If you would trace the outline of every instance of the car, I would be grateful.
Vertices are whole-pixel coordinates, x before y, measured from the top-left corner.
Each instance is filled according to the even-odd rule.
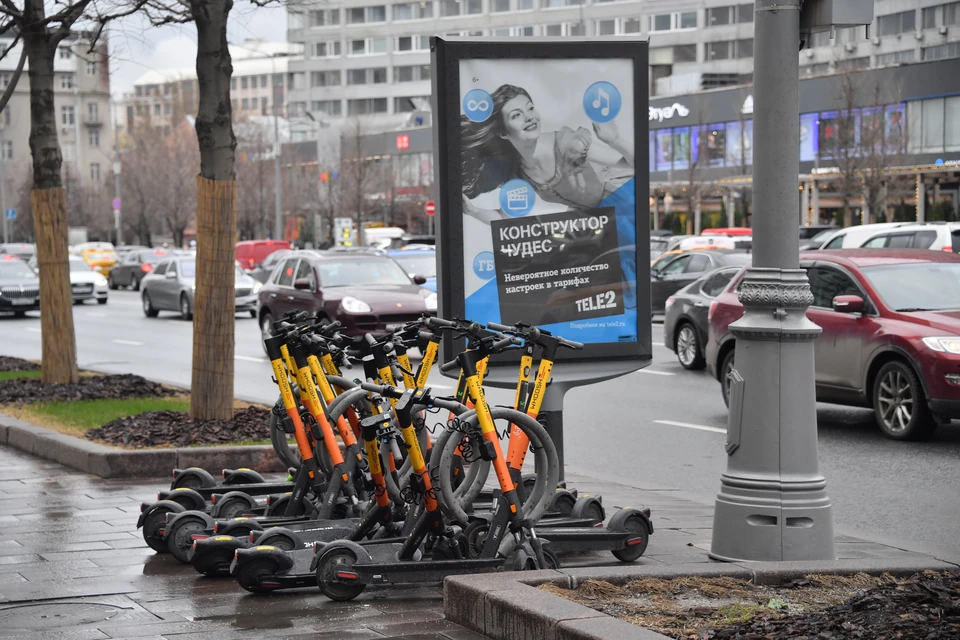
[[[828,249],[855,248],[861,246],[863,242],[880,232],[912,224],[905,222],[895,222],[893,223],[877,223],[840,228],[824,236],[820,244],[815,247],[811,247],[811,250],[817,249],[821,250]]]
[[[110,247],[98,248],[89,248],[81,249],[80,256],[96,271],[106,277],[108,277],[111,269],[116,264],[118,256],[109,243],[104,243]]]
[[[294,254],[301,254],[305,252],[304,250],[288,249],[290,250],[282,249],[272,253],[264,259],[263,263],[246,273],[262,284],[268,280],[278,265],[283,262],[288,257]],[[314,250],[305,250],[311,253],[318,253]]]
[[[938,424],[960,419],[960,254],[912,249],[845,249],[802,253],[799,266],[807,270],[814,301],[806,315],[823,329],[815,344],[816,396],[818,401],[873,409],[880,430],[895,440],[921,439],[932,434]],[[730,373],[734,366],[736,344],[728,326],[744,314],[736,293],[742,276],[737,276],[710,306],[706,358],[708,370],[720,381],[723,398],[728,401]]]
[[[353,336],[361,336],[366,333],[382,335],[420,317],[426,312],[434,314],[437,307],[437,294],[421,287],[426,278],[411,278],[400,265],[386,256],[360,252],[302,252],[291,256],[277,268],[259,293],[259,320],[263,338],[269,337],[273,321],[289,311],[305,311],[324,320],[341,322],[343,334]]]
[[[431,235],[405,235],[398,238],[391,238],[389,245],[385,248],[388,250],[392,250],[405,248],[411,245],[420,245],[435,246],[435,236]]]
[[[71,256],[69,260],[70,278],[73,301],[76,304],[81,304],[87,300],[94,300],[102,306],[108,303],[108,280],[101,274],[95,271],[81,258]]]
[[[403,249],[387,251],[386,255],[398,262],[411,278],[422,275],[425,279],[423,286],[431,291],[436,292],[436,251],[432,249]]]
[[[193,318],[196,269],[196,258],[182,256],[175,256],[157,264],[153,271],[145,275],[141,282],[141,298],[143,313],[150,318],[156,318],[160,311],[177,311],[185,321]],[[257,317],[257,297],[261,284],[245,273],[239,265],[235,263],[235,312],[249,312],[251,317]]]
[[[115,251],[121,258],[127,254],[131,252],[147,250],[151,249],[151,247],[136,245],[121,245],[114,248]]]
[[[834,225],[811,225],[800,227],[800,251],[819,249],[829,237],[841,228]]]
[[[960,253],[960,223],[920,223],[909,224],[881,232],[871,237],[859,246],[863,248],[913,248]]]
[[[667,298],[665,306],[665,317],[663,325],[664,346],[675,352],[681,365],[686,369],[693,370],[703,369],[705,365],[704,351],[708,337],[708,310],[714,298],[722,292],[743,267],[739,266],[719,268],[705,273],[692,283]]]
[[[701,231],[701,236],[721,236],[732,237],[747,236],[752,237],[753,233],[752,228],[744,227],[727,227],[725,228],[708,228]]]
[[[28,261],[35,256],[36,248],[34,244],[24,243],[0,243],[0,255],[10,255],[22,259],[20,260]]]
[[[0,312],[12,312],[15,317],[23,317],[27,311],[38,310],[40,306],[40,297],[39,278],[36,272],[24,261],[10,254],[0,256]]]
[[[253,269],[258,265],[262,264],[269,255],[276,251],[284,249],[291,249],[290,243],[282,240],[250,240],[237,242],[235,250],[236,259],[241,265],[244,270],[249,271]]]
[[[664,255],[651,266],[651,314],[661,314],[665,312],[666,301],[668,297],[699,278],[705,272],[724,266],[744,266],[751,261],[751,253],[733,249],[690,250],[675,254]]]
[[[172,256],[171,252],[165,249],[157,248],[155,249],[142,249],[128,252],[120,258],[119,262],[111,269],[108,278],[109,288],[115,290],[122,286],[129,287],[135,291],[139,291],[143,277],[152,271],[155,265]]]

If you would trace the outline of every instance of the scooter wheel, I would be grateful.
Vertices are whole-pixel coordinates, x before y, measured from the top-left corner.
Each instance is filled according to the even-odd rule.
[[[292,551],[304,547],[300,539],[292,531],[276,530],[274,531],[268,531],[259,538],[256,544],[259,546],[272,546],[285,551]]]
[[[529,495],[534,489],[536,482],[537,478],[535,474],[526,474],[522,476],[521,481],[524,487],[526,495]]]
[[[290,494],[279,496],[276,500],[271,500],[267,510],[266,515],[271,517],[287,515],[286,512],[287,505],[290,499]],[[294,513],[288,515],[299,516],[308,514],[308,502],[302,501]]]
[[[217,549],[213,550],[208,549],[206,552],[197,556],[193,564],[195,569],[201,574],[208,577],[224,577],[230,575],[230,568],[233,558],[233,554],[232,550]]]
[[[647,548],[650,532],[646,519],[637,510],[625,509],[617,512],[611,519],[607,527],[610,531],[622,532],[626,531],[636,535],[628,539],[626,548],[612,551],[613,555],[622,562],[632,562],[641,557]]]
[[[265,483],[263,476],[257,472],[250,469],[237,469],[232,471],[228,474],[224,473],[224,485],[231,485],[260,484]]]
[[[476,520],[464,529],[462,536],[466,550],[466,558],[475,558],[479,557],[484,548],[489,528],[489,523],[483,520]]]
[[[559,570],[561,567],[561,561],[555,552],[547,546],[544,546],[542,550],[547,565],[543,569]]]
[[[247,591],[253,593],[258,594],[269,593],[274,589],[261,586],[262,579],[274,576],[278,573],[278,566],[276,562],[269,558],[260,558],[251,561],[243,565],[236,570],[236,577],[240,586]]]
[[[213,487],[217,485],[215,478],[208,472],[202,468],[192,467],[187,469],[179,471],[171,484],[171,490],[179,488],[187,488],[196,489]]]
[[[350,601],[362,593],[366,585],[362,583],[349,584],[340,579],[343,574],[354,574],[353,566],[358,560],[353,550],[346,547],[338,546],[331,549],[324,550],[317,566],[317,577],[318,585],[322,593],[332,600],[340,602]]]
[[[563,517],[571,517],[577,500],[570,492],[559,488],[555,492],[548,510],[559,514]]]
[[[577,519],[588,519],[601,524],[605,519],[605,511],[602,504],[597,498],[591,497],[580,497],[576,502],[572,511],[571,516]]]
[[[218,500],[211,510],[211,516],[216,519],[225,520],[236,518],[250,512],[253,507],[253,501],[245,494],[238,492],[230,492],[234,495],[227,494]]]
[[[168,551],[181,563],[189,564],[194,540],[192,535],[205,535],[207,524],[202,518],[189,516],[180,517],[171,526],[171,530],[167,534]]]
[[[145,518],[142,527],[142,534],[144,540],[150,548],[159,553],[169,553],[169,548],[162,532],[165,528],[166,524],[166,515],[169,513],[178,513],[184,511],[183,507],[177,503],[170,502],[162,506],[157,506],[152,508]]]

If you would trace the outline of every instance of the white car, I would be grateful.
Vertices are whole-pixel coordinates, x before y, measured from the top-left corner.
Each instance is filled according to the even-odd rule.
[[[858,248],[867,240],[881,232],[912,224],[908,222],[899,222],[897,223],[878,223],[866,225],[855,226],[839,229],[824,239],[823,243],[818,248],[819,250],[849,248]]]
[[[960,253],[960,223],[926,223],[908,224],[873,235],[860,246],[864,248],[913,248]]]
[[[70,277],[72,296],[74,304],[81,304],[85,301],[94,299],[101,305],[107,304],[108,298],[108,282],[106,278],[92,268],[83,258],[76,256],[69,256]],[[39,273],[36,256],[28,263],[31,268]]]

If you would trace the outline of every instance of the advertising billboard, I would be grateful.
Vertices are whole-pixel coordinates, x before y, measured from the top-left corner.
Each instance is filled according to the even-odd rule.
[[[442,201],[438,243],[442,314],[481,322],[530,323],[587,346],[575,355],[583,358],[647,356],[650,346],[649,280],[644,268],[638,280],[636,266],[649,264],[648,147],[646,79],[646,43],[638,40],[448,40],[434,39],[438,175]]]

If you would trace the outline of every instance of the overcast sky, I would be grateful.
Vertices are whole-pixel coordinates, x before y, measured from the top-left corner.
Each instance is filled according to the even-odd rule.
[[[140,16],[132,16],[122,21],[115,23],[110,34],[111,72],[111,90],[115,98],[132,91],[133,84],[146,70],[196,66],[196,29],[192,25],[156,27],[151,27]],[[284,7],[259,8],[241,0],[235,4],[230,16],[228,38],[231,43],[240,43],[246,38],[254,37],[274,41],[286,41],[286,16]]]

